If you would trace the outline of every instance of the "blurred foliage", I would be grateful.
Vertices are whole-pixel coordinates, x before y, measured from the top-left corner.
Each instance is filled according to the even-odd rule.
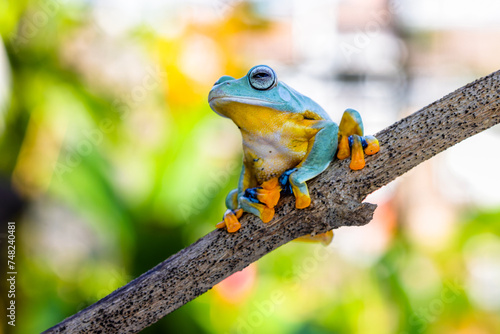
[[[259,16],[251,4],[242,2],[226,17],[211,21],[195,21],[169,37],[139,25],[124,35],[113,38],[105,34],[92,18],[92,9],[87,2],[60,2],[10,1],[0,3],[0,32],[6,49],[11,78],[8,106],[2,116],[0,174],[11,181],[10,195],[22,198],[24,210],[14,218],[18,224],[18,258],[19,284],[17,333],[40,332],[98,300],[149,269],[211,230],[223,213],[225,195],[236,185],[240,168],[239,135],[230,122],[221,119],[209,109],[205,99],[212,84],[222,73],[241,77],[254,62],[244,45],[247,36],[264,36],[272,24]],[[379,226],[389,237],[383,252],[370,263],[351,259],[338,252],[334,241],[331,247],[294,243],[286,245],[150,327],[144,333],[492,333],[500,331],[498,300],[493,300],[489,309],[468,294],[482,284],[490,284],[488,273],[478,278],[474,273],[483,273],[486,261],[497,261],[500,239],[499,212],[480,213],[472,212],[462,217],[453,239],[437,251],[425,249],[409,239],[403,223],[398,220],[396,228],[389,228],[384,215]],[[389,200],[386,209],[394,214],[395,205]]]

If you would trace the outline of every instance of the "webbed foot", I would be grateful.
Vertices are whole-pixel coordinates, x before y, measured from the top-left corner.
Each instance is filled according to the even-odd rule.
[[[319,242],[323,244],[324,246],[328,246],[331,242],[333,240],[334,234],[332,230],[331,230],[327,232],[314,235],[314,236],[310,234],[298,238],[294,240],[296,241],[307,242]]]
[[[224,220],[220,222],[215,226],[220,229],[221,228],[227,227],[227,231],[231,233],[237,232],[241,227],[241,223],[237,220],[242,216],[243,212],[243,209],[232,210],[228,209],[224,214],[223,219]]]
[[[341,160],[351,156],[350,168],[353,170],[361,170],[365,165],[364,154],[371,155],[377,153],[380,149],[378,141],[374,136],[368,135],[363,137],[363,124],[359,113],[355,110],[351,109],[347,109],[344,113],[339,128],[339,133],[337,158]]]
[[[305,182],[301,182],[295,179],[293,173],[299,169],[293,168],[286,171],[280,176],[279,180],[282,190],[285,194],[293,194],[296,200],[295,207],[298,209],[302,209],[311,205],[311,201],[307,186]]]
[[[372,155],[378,152],[379,152],[380,148],[379,144],[378,139],[371,135],[368,135],[364,137],[366,144],[366,146],[363,146],[365,154],[370,155]]]
[[[250,188],[246,189],[244,193],[240,198],[240,204],[244,211],[249,212],[257,216],[265,223],[269,222],[273,217],[275,212],[274,207],[277,204],[280,197],[281,188],[277,178],[273,178],[263,183],[260,187]]]
[[[262,203],[269,207],[273,207],[277,205],[280,197],[281,188],[277,178],[273,178],[269,180],[262,183],[261,187],[256,187],[256,194],[257,192],[256,198]]]

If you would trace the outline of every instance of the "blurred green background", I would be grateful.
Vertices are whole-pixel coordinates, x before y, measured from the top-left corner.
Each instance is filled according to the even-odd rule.
[[[316,100],[338,121],[345,107],[357,108],[364,117],[366,132],[372,134],[466,83],[498,69],[500,49],[500,7],[495,1],[387,1],[383,0],[291,1],[104,1],[66,0],[0,1],[0,207],[2,254],[2,285],[5,289],[6,222],[16,221],[17,320],[15,329],[5,325],[6,293],[0,295],[1,332],[36,333],[45,330],[115,290],[212,230],[223,214],[225,195],[236,186],[241,163],[241,140],[235,125],[211,112],[206,99],[212,84],[224,74],[241,77],[254,65],[264,63],[273,67],[281,80]],[[368,200],[379,205],[373,221],[365,227],[340,229],[330,247],[297,243],[285,245],[143,331],[147,333],[500,333],[500,183],[498,176],[500,133],[497,126],[454,147],[411,171],[390,185],[371,195]]]

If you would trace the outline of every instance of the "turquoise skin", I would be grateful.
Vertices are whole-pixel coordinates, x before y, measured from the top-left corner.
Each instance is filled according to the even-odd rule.
[[[374,147],[376,138],[369,136],[363,138],[363,127],[361,118],[358,112],[348,108],[344,113],[340,127],[330,119],[328,115],[317,103],[278,80],[276,75],[270,67],[262,65],[251,68],[247,75],[239,79],[224,75],[215,83],[209,94],[209,105],[216,113],[233,121],[241,131],[243,142],[243,166],[237,190],[231,191],[226,200],[227,211],[224,216],[224,220],[218,227],[226,226],[229,232],[235,232],[241,227],[237,219],[244,211],[257,215],[265,222],[270,221],[274,214],[274,208],[282,191],[295,194],[297,208],[304,208],[310,205],[310,197],[306,182],[325,170],[334,157],[340,143],[343,156],[350,153],[349,141],[357,158],[353,169],[361,169],[364,165],[363,147]],[[359,161],[360,149],[362,162]]]

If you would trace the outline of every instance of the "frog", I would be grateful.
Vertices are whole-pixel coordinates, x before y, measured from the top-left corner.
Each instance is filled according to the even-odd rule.
[[[373,155],[380,150],[378,139],[370,135],[364,135],[363,123],[359,111],[349,108],[344,111],[339,125],[333,122],[325,110],[317,103],[279,80],[274,70],[266,65],[258,65],[251,68],[246,75],[238,79],[227,75],[220,77],[209,92],[208,101],[210,108],[217,114],[233,121],[241,133],[243,149],[243,162],[237,188],[229,192],[225,202],[227,209],[221,222],[215,226],[220,229],[226,228],[228,233],[237,233],[241,227],[239,220],[244,212],[256,215],[266,224],[273,219],[276,206],[281,196],[289,194],[295,196],[295,208],[302,209],[311,206],[311,199],[306,182],[324,172],[335,157],[342,160],[351,157],[349,168],[356,171],[365,167],[365,155]]]

